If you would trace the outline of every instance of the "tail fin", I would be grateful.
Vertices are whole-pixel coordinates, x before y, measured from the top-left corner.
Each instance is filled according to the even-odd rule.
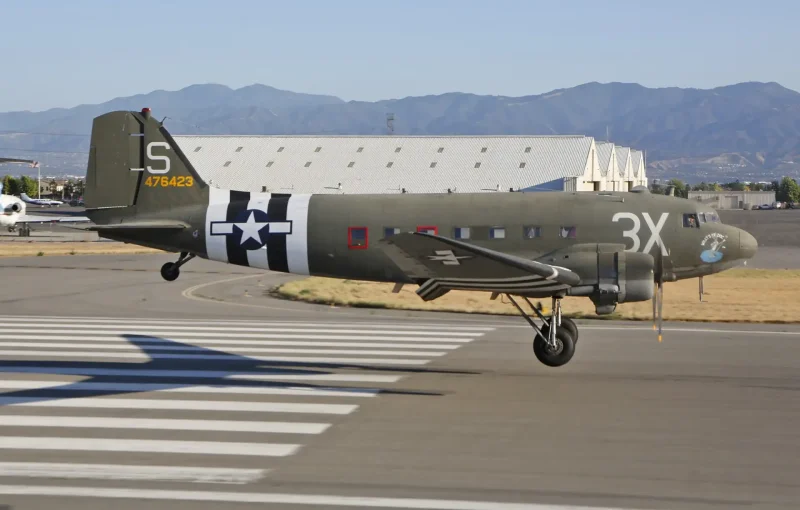
[[[115,216],[154,216],[171,209],[207,203],[208,187],[200,178],[178,145],[163,125],[151,116],[149,108],[140,112],[118,111],[105,114],[94,119],[92,129],[91,142],[84,199],[88,214],[100,210],[116,209]],[[108,217],[108,211],[96,216]]]

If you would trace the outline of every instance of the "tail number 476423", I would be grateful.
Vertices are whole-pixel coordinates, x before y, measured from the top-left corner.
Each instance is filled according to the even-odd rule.
[[[661,230],[662,230],[670,213],[662,213],[657,223],[653,221],[649,213],[643,211],[642,216],[650,231],[650,237],[642,250],[643,253],[649,253],[655,243],[659,245],[662,255],[667,256],[668,251],[660,235]],[[632,240],[633,246],[626,251],[639,251],[641,244],[639,236],[639,232],[641,228],[641,223],[639,218],[636,214],[628,212],[617,212],[612,218],[612,222],[618,222],[623,219],[631,220],[632,224],[632,229],[623,231],[624,237]]]

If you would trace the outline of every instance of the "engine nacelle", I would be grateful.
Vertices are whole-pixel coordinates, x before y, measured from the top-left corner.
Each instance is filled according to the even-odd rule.
[[[645,301],[652,299],[654,292],[654,259],[650,254],[620,250],[618,246],[612,248],[594,244],[594,250],[582,250],[570,254],[567,258],[571,259],[569,266],[581,276],[581,284],[568,290],[567,295],[589,297],[595,305],[597,315],[611,314],[619,303]]]
[[[23,208],[22,204],[18,202],[14,202],[7,208],[13,213],[18,213],[22,212]]]

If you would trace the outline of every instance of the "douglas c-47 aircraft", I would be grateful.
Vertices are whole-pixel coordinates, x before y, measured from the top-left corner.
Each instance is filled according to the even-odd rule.
[[[417,294],[424,300],[434,300],[452,290],[486,291],[493,299],[504,293],[535,330],[533,345],[535,356],[547,366],[562,366],[572,358],[579,333],[574,322],[561,315],[560,300],[566,296],[585,296],[595,304],[597,314],[610,314],[619,303],[653,300],[654,319],[658,318],[660,340],[664,282],[718,273],[741,263],[757,253],[757,241],[747,232],[721,223],[713,209],[685,199],[643,192],[526,193],[327,195],[256,193],[214,188],[205,183],[165,127],[145,109],[140,112],[116,111],[94,118],[85,197],[87,214],[102,237],[179,253],[178,261],[165,264],[160,271],[165,280],[176,280],[181,266],[196,256],[222,262],[296,274],[396,283],[395,292],[404,284],[418,285]],[[547,317],[532,305],[530,298],[552,297],[552,312]],[[523,300],[544,324],[539,327],[520,304]]]

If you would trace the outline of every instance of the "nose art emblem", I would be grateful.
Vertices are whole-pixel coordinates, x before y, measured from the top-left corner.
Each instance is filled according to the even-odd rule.
[[[726,249],[724,244],[728,237],[718,233],[712,233],[702,238],[701,247],[704,248],[700,255],[701,260],[707,263],[713,263],[718,262],[723,259],[724,254],[721,250]]]

